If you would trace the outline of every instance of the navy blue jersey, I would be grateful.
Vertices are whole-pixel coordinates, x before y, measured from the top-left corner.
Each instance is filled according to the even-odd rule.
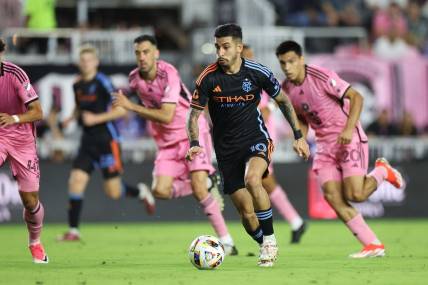
[[[111,107],[112,100],[111,93],[114,92],[114,88],[109,78],[105,75],[101,73],[97,73],[97,75],[90,81],[79,80],[73,84],[73,88],[75,96],[76,105],[81,114],[82,111],[88,111],[94,113],[103,113],[108,111]],[[79,116],[79,124],[83,126],[84,136],[105,137],[109,137],[118,141],[119,137],[117,129],[113,122],[108,122],[88,127],[82,124],[81,116]]]
[[[263,89],[270,97],[274,98],[279,94],[281,89],[278,81],[267,67],[253,61],[243,59],[239,72],[235,74],[226,74],[217,63],[209,65],[201,74],[196,82],[196,88],[192,97],[191,107],[202,111],[207,104],[213,125],[213,136],[217,159],[222,160],[232,159],[235,153],[244,147],[247,147],[256,141],[264,139],[270,139],[269,135],[258,107]]]

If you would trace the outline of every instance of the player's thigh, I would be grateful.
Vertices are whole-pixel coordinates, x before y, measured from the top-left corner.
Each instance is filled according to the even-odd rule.
[[[267,161],[263,158],[258,156],[252,156],[248,161],[246,165],[245,174],[245,185],[248,187],[253,188],[259,186],[261,186],[262,180],[262,178],[267,169],[268,165]]]
[[[248,152],[248,156],[246,165],[245,170],[245,181],[246,185],[250,184],[250,186],[253,184],[257,185],[261,183],[261,179],[267,177],[268,173],[268,167],[271,161],[271,158],[274,148],[272,141],[269,139],[255,143],[249,147]]]
[[[364,191],[364,187],[365,175],[364,176],[360,175],[361,176],[349,176],[343,179],[343,189],[345,197],[347,200],[354,201],[358,199],[358,197],[360,197]]]
[[[103,187],[106,194],[106,195],[112,199],[116,200],[120,198],[122,195],[122,180],[120,176],[116,176],[114,177],[108,178],[104,180]]]
[[[172,193],[172,189],[174,178],[175,177],[164,175],[155,175],[157,176],[153,176],[152,190],[155,196],[170,197],[171,197]]]
[[[87,172],[83,170],[78,168],[75,168],[71,170],[69,180],[69,193],[75,195],[79,195],[83,194],[85,190],[89,180],[90,176]]]
[[[242,188],[235,191],[231,194],[230,195],[232,201],[235,207],[238,211],[242,218],[246,218],[247,219],[255,216],[254,208],[253,203],[252,197],[246,188]]]
[[[13,175],[16,179],[19,187],[19,191],[24,192],[34,192],[39,190],[40,173],[39,166],[39,161],[37,156],[35,143],[30,143],[28,144],[13,148],[11,147],[8,149],[10,166]]]

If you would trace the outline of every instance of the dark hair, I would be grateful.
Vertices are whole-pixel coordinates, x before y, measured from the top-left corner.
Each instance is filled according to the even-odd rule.
[[[218,26],[215,31],[214,35],[216,38],[225,37],[231,36],[233,39],[238,39],[242,41],[242,30],[240,26],[236,24],[230,23],[228,24],[226,24]]]
[[[302,56],[302,48],[297,42],[293,41],[285,41],[278,45],[278,46],[276,49],[276,55],[278,56],[284,54],[288,52],[293,51],[299,56]]]
[[[157,46],[157,41],[155,37],[151,35],[145,34],[144,35],[138,36],[138,37],[134,39],[134,43],[138,44],[143,42],[145,41],[149,41],[151,43],[155,46]]]
[[[4,52],[6,48],[6,44],[4,40],[2,39],[4,38],[0,38],[0,52]]]
[[[251,46],[247,44],[243,44],[243,49],[251,49]]]

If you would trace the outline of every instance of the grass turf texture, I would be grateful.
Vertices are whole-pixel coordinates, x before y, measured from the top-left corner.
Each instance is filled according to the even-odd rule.
[[[256,244],[250,239],[238,223],[230,223],[229,227],[240,252],[238,257],[227,257],[222,265],[215,271],[199,271],[191,265],[187,257],[187,250],[190,243],[197,235],[213,233],[208,223],[82,224],[83,242],[71,243],[57,243],[54,238],[65,230],[65,225],[47,224],[44,229],[43,240],[51,262],[46,265],[33,265],[26,243],[26,230],[24,225],[0,225],[0,284],[104,284],[235,284],[414,284],[428,284],[428,220],[376,220],[368,222],[387,246],[387,257],[374,259],[354,260],[347,258],[348,254],[362,249],[342,223],[335,221],[310,222],[308,231],[300,245],[289,245],[289,227],[284,223],[276,222],[275,227],[280,249],[280,256],[274,268],[260,268],[256,266],[258,251]],[[253,257],[246,256],[249,252],[256,253]]]

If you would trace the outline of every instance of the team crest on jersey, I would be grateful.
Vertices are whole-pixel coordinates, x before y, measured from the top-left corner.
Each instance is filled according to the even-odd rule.
[[[29,82],[25,82],[27,83],[23,83],[25,84],[23,85],[25,90],[28,91],[30,91],[31,87],[31,84]]]
[[[252,84],[250,80],[246,78],[245,78],[242,84],[242,89],[246,92],[247,92],[251,91],[252,87]]]

